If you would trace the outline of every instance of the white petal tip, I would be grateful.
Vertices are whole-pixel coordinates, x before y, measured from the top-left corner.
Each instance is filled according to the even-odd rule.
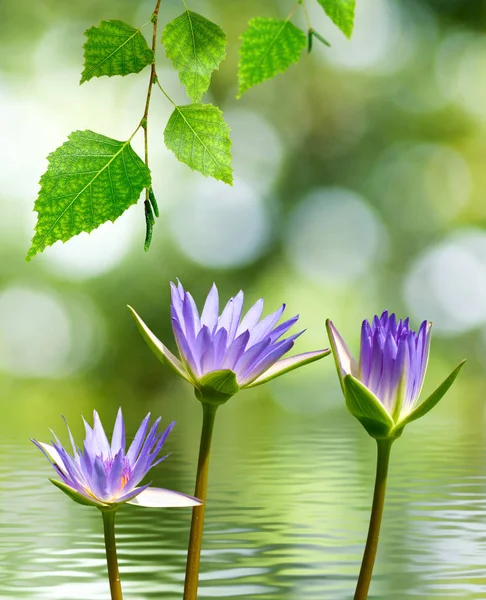
[[[199,506],[203,503],[199,499],[177,492],[160,488],[153,488],[149,487],[127,503],[130,504],[144,507],[165,508],[179,508]]]
[[[356,362],[341,336],[329,318],[326,322],[330,341],[335,354],[336,361],[339,366],[340,374],[341,378],[348,374],[355,376],[358,376],[358,366]]]
[[[55,447],[49,444],[44,443],[36,440],[33,440],[36,445],[42,449],[50,460],[55,465],[65,474],[67,474],[67,472],[62,459]]]

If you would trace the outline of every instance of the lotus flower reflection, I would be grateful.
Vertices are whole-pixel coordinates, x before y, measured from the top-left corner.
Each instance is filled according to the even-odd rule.
[[[132,310],[142,335],[158,358],[169,365],[182,377],[195,386],[202,396],[215,395],[222,401],[229,398],[240,389],[259,385],[291,370],[326,356],[331,350],[319,350],[284,358],[302,332],[282,338],[297,322],[298,315],[278,325],[285,309],[285,304],[273,313],[261,319],[264,303],[263,299],[258,300],[242,318],[244,296],[242,291],[229,301],[219,316],[219,297],[216,285],[211,288],[200,315],[194,300],[179,281],[178,286],[171,284],[172,295],[171,312],[173,330],[180,358],[175,357],[150,330],[136,313]]]
[[[327,322],[328,333],[335,356],[338,371],[348,408],[353,415],[358,418],[373,437],[398,437],[406,424],[426,414],[443,396],[452,384],[460,369],[464,365],[463,361],[424,403],[418,404],[424,380],[429,356],[432,323],[423,321],[417,333],[410,328],[409,319],[397,320],[396,316],[385,311],[380,317],[375,316],[372,322],[363,321],[361,332],[361,345],[359,363],[356,362],[339,333],[331,321]]]
[[[161,462],[165,457],[158,457],[174,423],[161,433],[157,430],[161,419],[157,419],[149,430],[150,414],[145,417],[128,450],[126,448],[124,419],[120,408],[110,444],[96,410],[94,413],[94,426],[92,427],[85,421],[86,436],[82,450],[76,447],[69,426],[67,426],[72,447],[72,455],[68,453],[55,435],[52,445],[32,440],[50,461],[61,480],[50,480],[58,487],[74,500],[82,504],[96,506],[100,508],[112,508],[123,503],[154,507],[185,507],[201,505],[200,500],[174,491],[157,488],[151,488],[149,484],[138,486],[149,470]]]

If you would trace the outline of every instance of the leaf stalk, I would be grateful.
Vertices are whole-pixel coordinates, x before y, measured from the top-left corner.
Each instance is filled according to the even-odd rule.
[[[155,62],[155,58],[157,43],[157,36],[158,18],[161,2],[163,0],[158,0],[151,18],[153,24],[152,47],[152,51],[154,55],[154,59],[151,68],[144,112],[138,128],[143,127],[144,131],[145,162],[148,168],[149,165],[148,146],[148,118],[153,86],[156,78]],[[148,201],[148,188],[146,191],[146,197]]]
[[[309,31],[312,30],[312,27],[309,14],[307,9],[306,2],[305,0],[300,0],[299,3],[300,4],[301,4],[303,9],[306,21]]]
[[[144,135],[144,158],[147,168],[149,168],[149,152],[148,129],[148,121],[149,111],[153,87],[157,79],[156,72],[156,62],[157,32],[159,11],[162,0],[157,0],[151,19],[153,26],[152,43],[153,61],[151,68],[144,112],[136,131],[143,127]],[[151,205],[149,194],[149,188],[145,188],[145,196],[146,236],[144,246],[145,253],[149,249],[152,238],[154,220],[151,208],[150,211],[150,219],[147,208]]]

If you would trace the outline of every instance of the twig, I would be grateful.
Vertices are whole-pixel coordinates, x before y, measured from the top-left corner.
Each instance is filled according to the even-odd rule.
[[[158,19],[161,2],[163,0],[157,0],[156,5],[151,20],[153,24],[152,49],[154,55],[154,59],[152,63],[146,100],[144,112],[138,128],[143,127],[144,132],[145,165],[149,167],[148,136],[148,118],[153,86],[155,84],[156,78],[155,56],[157,44],[157,33]],[[149,188],[146,188],[146,200],[149,201]]]

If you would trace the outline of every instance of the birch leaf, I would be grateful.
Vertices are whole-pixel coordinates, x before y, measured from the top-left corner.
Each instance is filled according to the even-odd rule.
[[[341,31],[349,38],[351,37],[354,26],[355,10],[356,0],[317,0],[328,16]]]
[[[114,221],[130,206],[137,202],[143,189],[151,185],[150,171],[131,147],[129,141],[119,141],[88,131],[76,131],[69,136],[68,141],[48,156],[49,166],[40,181],[41,188],[34,207],[38,214],[35,234],[27,258],[29,260],[47,247],[59,240],[65,241],[82,232],[90,232],[106,221]]]
[[[137,73],[154,62],[154,55],[140,29],[136,29],[120,20],[101,21],[98,27],[93,26],[86,31],[87,40],[84,46],[84,52],[85,64],[80,83],[87,81],[93,77],[110,76],[119,75],[123,76],[133,73]]]
[[[233,176],[231,164],[231,141],[229,137],[229,129],[219,108],[209,104],[193,104],[191,105],[176,106],[168,122],[165,132],[165,142],[167,147],[174,152],[178,160],[186,164],[192,169],[231,185],[233,181]]]
[[[239,97],[250,88],[267,80],[287,70],[293,63],[297,63],[300,58],[302,51],[307,45],[307,38],[304,32],[288,21],[261,17],[250,20],[248,29],[242,35],[242,44],[240,49],[239,78]]]
[[[171,59],[174,66],[179,72],[180,81],[185,86],[189,98],[194,102],[201,102],[204,93],[208,90],[213,71],[219,68],[220,63],[225,59],[227,40],[225,33],[219,26],[197,13],[187,10],[166,26],[162,36],[162,41],[165,47],[167,57]]]

